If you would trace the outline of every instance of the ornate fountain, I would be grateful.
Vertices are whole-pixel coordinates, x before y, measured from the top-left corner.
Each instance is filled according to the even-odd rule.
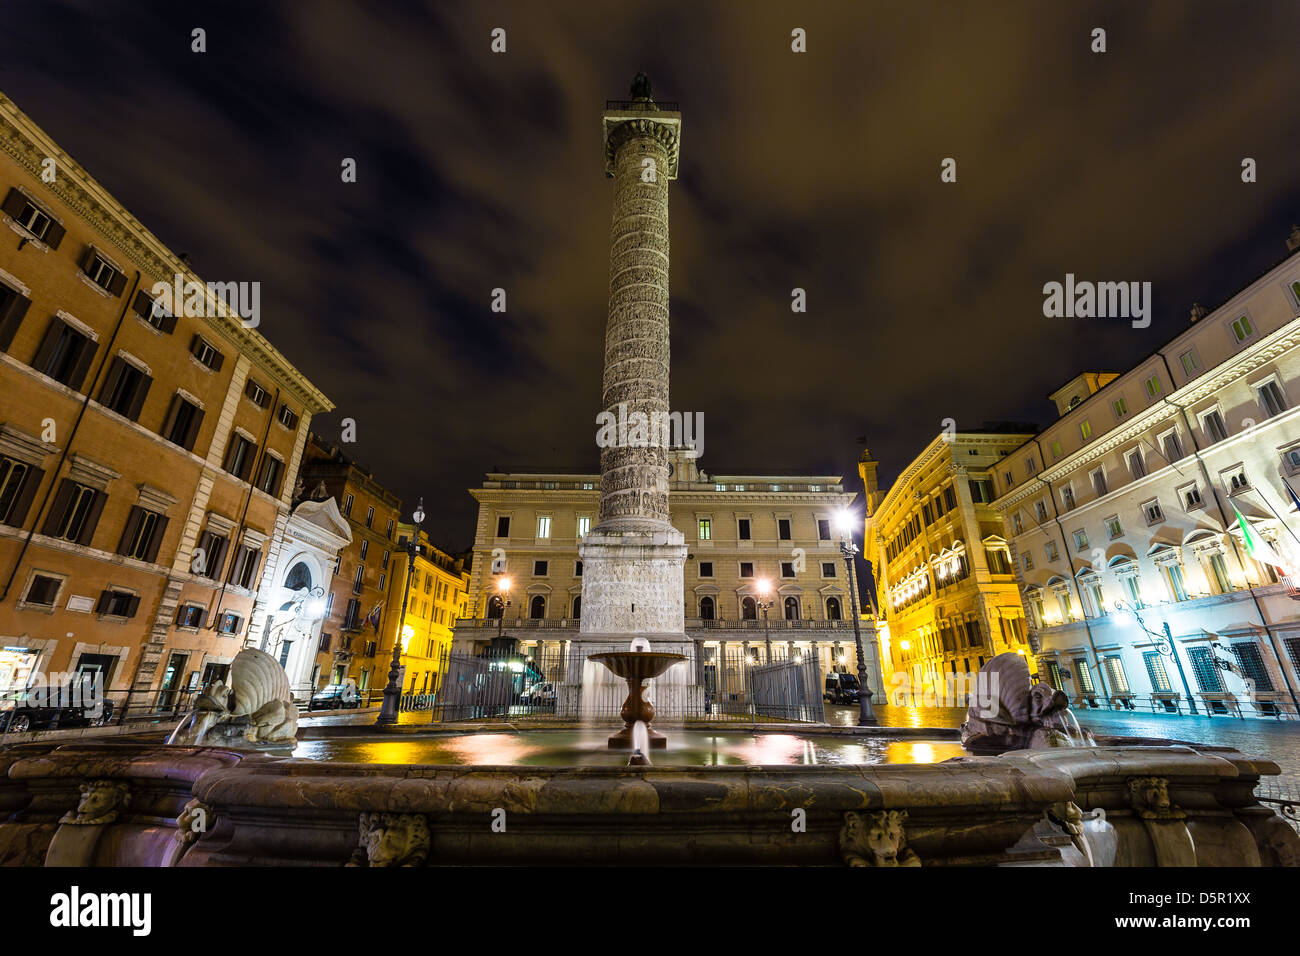
[[[1002,652],[987,662],[977,676],[980,697],[988,697],[997,703],[993,713],[982,709],[981,702],[973,699],[968,708],[967,719],[961,728],[963,746],[972,752],[999,753],[1013,750],[1096,745],[1088,731],[1081,730],[1069,707],[1069,698],[1061,691],[1045,683],[1033,683],[1024,655]]]
[[[657,749],[666,748],[667,738],[648,727],[655,715],[655,708],[644,696],[644,682],[659,677],[675,664],[688,659],[682,654],[633,649],[628,651],[596,654],[588,658],[602,664],[617,676],[628,681],[629,694],[620,711],[625,726],[607,740],[610,749],[640,750],[635,740],[637,722],[643,723],[648,746]]]

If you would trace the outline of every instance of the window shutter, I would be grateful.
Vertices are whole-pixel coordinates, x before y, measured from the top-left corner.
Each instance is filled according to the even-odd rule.
[[[52,220],[51,223],[43,240],[49,248],[53,250],[58,248],[61,243],[66,231],[62,225]]]
[[[47,516],[42,533],[52,536],[56,534],[58,526],[61,522],[70,504],[75,488],[74,484],[69,478],[63,478],[59,488],[55,495],[52,506]]]
[[[132,421],[137,421],[143,405],[153,381],[151,377],[142,373],[130,405],[125,416]]]
[[[95,611],[101,614],[107,612],[112,596],[112,591],[108,589],[102,591],[97,601]]]
[[[14,527],[23,527],[28,511],[44,475],[44,470],[30,466],[21,489],[18,494],[7,523]]]
[[[139,316],[147,321],[152,316],[153,302],[154,300],[142,289],[137,291],[132,303],[132,309]]]
[[[222,353],[218,351],[214,351],[213,356],[213,363],[211,367],[214,372],[220,372],[224,362],[224,357]]]
[[[168,520],[165,516],[159,515],[156,521],[152,538],[149,542],[144,560],[153,563],[156,561],[164,535],[165,535]]]
[[[97,345],[88,338],[80,335],[81,340],[78,344],[78,350],[76,364],[67,383],[72,390],[80,391],[91,363],[97,350]]]
[[[175,626],[183,626],[186,612],[188,605],[181,604],[177,609],[175,620]]]
[[[96,527],[101,515],[107,496],[104,491],[95,491],[82,531],[78,539],[78,543],[87,546],[91,544]]]
[[[160,328],[164,333],[171,334],[176,327],[177,319],[175,313],[166,313],[161,318],[161,323]]]
[[[175,425],[180,409],[180,404],[183,400],[179,394],[173,396],[173,398],[162,428],[159,433],[165,438],[169,438]]]
[[[53,355],[65,324],[61,319],[53,318],[48,326],[45,336],[32,361],[31,365],[36,371],[44,373]]]
[[[196,333],[192,338],[190,349],[191,354],[197,358],[199,354],[201,344],[203,340],[201,336]]]
[[[4,213],[14,218],[18,218],[27,202],[26,196],[16,187],[10,189],[4,201],[0,206]]]
[[[229,540],[221,537],[220,544],[208,555],[206,573],[215,581],[220,581],[226,555],[229,545]]]
[[[93,245],[87,246],[87,248],[81,260],[80,267],[82,271],[89,275],[90,268],[93,263],[95,256],[95,249]]]
[[[6,309],[0,315],[0,351],[7,351],[30,305],[30,300],[14,291],[13,295]]]
[[[98,400],[101,405],[106,405],[112,394],[126,370],[126,362],[119,357],[114,357],[99,393]]]
[[[128,600],[124,616],[131,618],[135,616],[138,610],[140,599],[139,595],[132,595]]]
[[[137,533],[143,517],[143,509],[138,506],[133,506],[128,516],[117,550],[118,555],[128,555],[131,544]]]
[[[193,414],[183,445],[186,450],[193,450],[197,435],[204,416],[204,411],[196,407]]]
[[[120,296],[124,289],[126,281],[126,277],[124,273],[115,270],[109,283],[108,290],[113,296]]]
[[[202,628],[206,623],[208,610],[205,608],[201,608],[198,618],[197,627]]]

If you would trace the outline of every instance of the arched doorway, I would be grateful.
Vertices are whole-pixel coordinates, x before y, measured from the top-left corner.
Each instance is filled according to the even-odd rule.
[[[840,599],[836,596],[832,596],[827,599],[826,607],[828,620],[839,621],[843,619]]]
[[[796,597],[790,596],[785,599],[784,604],[784,615],[786,620],[800,620],[800,605],[799,601]]]
[[[574,596],[572,608],[572,617],[575,619],[580,619],[581,615],[581,596]]]
[[[542,595],[535,595],[530,602],[530,610],[529,615],[531,619],[541,619],[545,617],[546,609],[546,598]]]
[[[741,603],[741,615],[743,620],[755,620],[757,617],[757,610],[756,603],[753,597],[746,596]]]
[[[712,620],[715,616],[715,603],[713,597],[709,596],[704,596],[700,602],[700,618],[704,620]]]

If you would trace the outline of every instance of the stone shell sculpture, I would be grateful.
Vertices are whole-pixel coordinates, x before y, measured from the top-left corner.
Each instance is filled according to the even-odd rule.
[[[270,654],[254,648],[245,648],[236,655],[230,666],[230,684],[217,682],[197,699],[194,711],[174,732],[168,743],[196,745],[202,744],[210,729],[223,745],[240,738],[251,743],[286,743],[295,740],[297,725],[297,708],[292,699],[288,678],[283,668]]]
[[[967,718],[961,729],[963,746],[970,750],[1001,751],[1077,745],[1070,732],[1069,697],[1046,683],[1033,683],[1024,655],[1009,652],[997,655],[985,664],[976,677],[981,694],[996,694],[997,711],[991,716],[974,700],[969,704]],[[1080,732],[1080,745],[1093,743],[1085,732]]]

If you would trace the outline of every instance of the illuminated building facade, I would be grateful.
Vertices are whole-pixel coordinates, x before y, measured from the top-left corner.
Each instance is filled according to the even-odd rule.
[[[1300,557],[1300,522],[1289,490],[1300,488],[1300,255],[1300,232],[1293,233],[1287,257],[1211,312],[1194,306],[1190,326],[1127,372],[1082,374],[1053,393],[1059,419],[1015,451],[996,469],[997,509],[1005,517],[1042,677],[1069,693],[1077,705],[1174,711],[1254,716],[1295,715],[1300,635],[1300,595],[1286,571],[1251,557],[1247,536],[1270,547],[1293,572]],[[1174,648],[1163,638],[1167,624]]]
[[[1030,436],[1023,432],[989,431],[940,433],[902,472],[883,497],[876,488],[875,464],[865,452],[860,467],[867,495],[865,551],[876,567],[877,603],[888,628],[880,643],[887,693],[893,688],[903,692],[946,694],[953,676],[977,672],[988,659],[1002,652],[1028,652],[1024,616],[1000,516],[992,507],[991,471]]]

